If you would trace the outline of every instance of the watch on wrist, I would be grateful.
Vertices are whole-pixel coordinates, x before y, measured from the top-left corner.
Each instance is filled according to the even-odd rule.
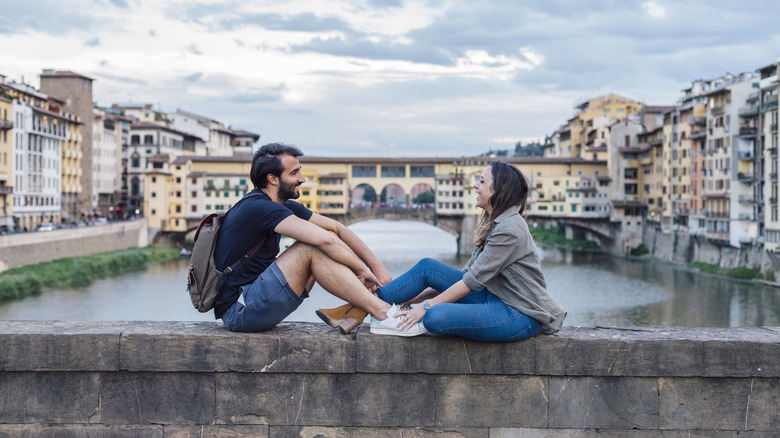
[[[429,302],[428,300],[424,300],[422,304],[423,309],[427,310],[431,307]]]

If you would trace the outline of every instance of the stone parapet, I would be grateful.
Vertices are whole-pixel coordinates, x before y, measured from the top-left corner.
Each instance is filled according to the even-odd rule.
[[[185,437],[191,436],[330,437],[588,437],[779,437],[780,431],[780,328],[565,328],[556,334],[513,343],[485,344],[428,336],[405,338],[371,335],[363,324],[354,335],[345,336],[323,324],[289,323],[265,333],[231,333],[218,322],[100,322],[0,321],[0,437],[54,436]]]

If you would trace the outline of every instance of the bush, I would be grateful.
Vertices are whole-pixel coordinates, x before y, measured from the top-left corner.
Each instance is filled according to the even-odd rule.
[[[638,247],[630,249],[629,254],[632,256],[641,256],[649,253],[649,250],[642,244],[641,243]]]
[[[61,259],[9,270],[0,273],[0,301],[12,300],[40,294],[44,286],[57,286],[66,285],[72,287],[85,287],[90,285],[95,279],[119,275],[133,271],[144,270],[148,263],[177,258],[179,253],[175,248],[157,247],[145,247],[97,254],[89,256]]]
[[[695,262],[690,265],[690,266],[694,268],[698,269],[703,272],[712,273],[719,273],[720,269],[720,268],[717,264],[713,264],[701,262]]]
[[[599,243],[585,240],[569,240],[559,233],[557,229],[553,228],[531,227],[530,231],[533,238],[536,242],[583,249],[600,249]]]
[[[760,270],[755,268],[740,267],[736,268],[732,268],[727,271],[726,275],[733,278],[744,279],[754,279],[762,277]]]

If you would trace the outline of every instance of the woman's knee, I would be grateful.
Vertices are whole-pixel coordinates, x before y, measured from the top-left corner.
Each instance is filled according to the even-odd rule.
[[[416,268],[421,269],[428,270],[433,268],[442,264],[442,262],[432,258],[423,258],[417,263]]]

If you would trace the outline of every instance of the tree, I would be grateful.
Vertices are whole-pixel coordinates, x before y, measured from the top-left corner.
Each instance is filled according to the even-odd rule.
[[[435,201],[435,196],[433,190],[430,190],[419,194],[413,199],[413,203],[418,204],[433,204]]]
[[[367,184],[361,184],[361,186],[364,190],[362,198],[365,201],[369,203],[376,203],[377,201],[377,195],[374,188],[371,186]]]

